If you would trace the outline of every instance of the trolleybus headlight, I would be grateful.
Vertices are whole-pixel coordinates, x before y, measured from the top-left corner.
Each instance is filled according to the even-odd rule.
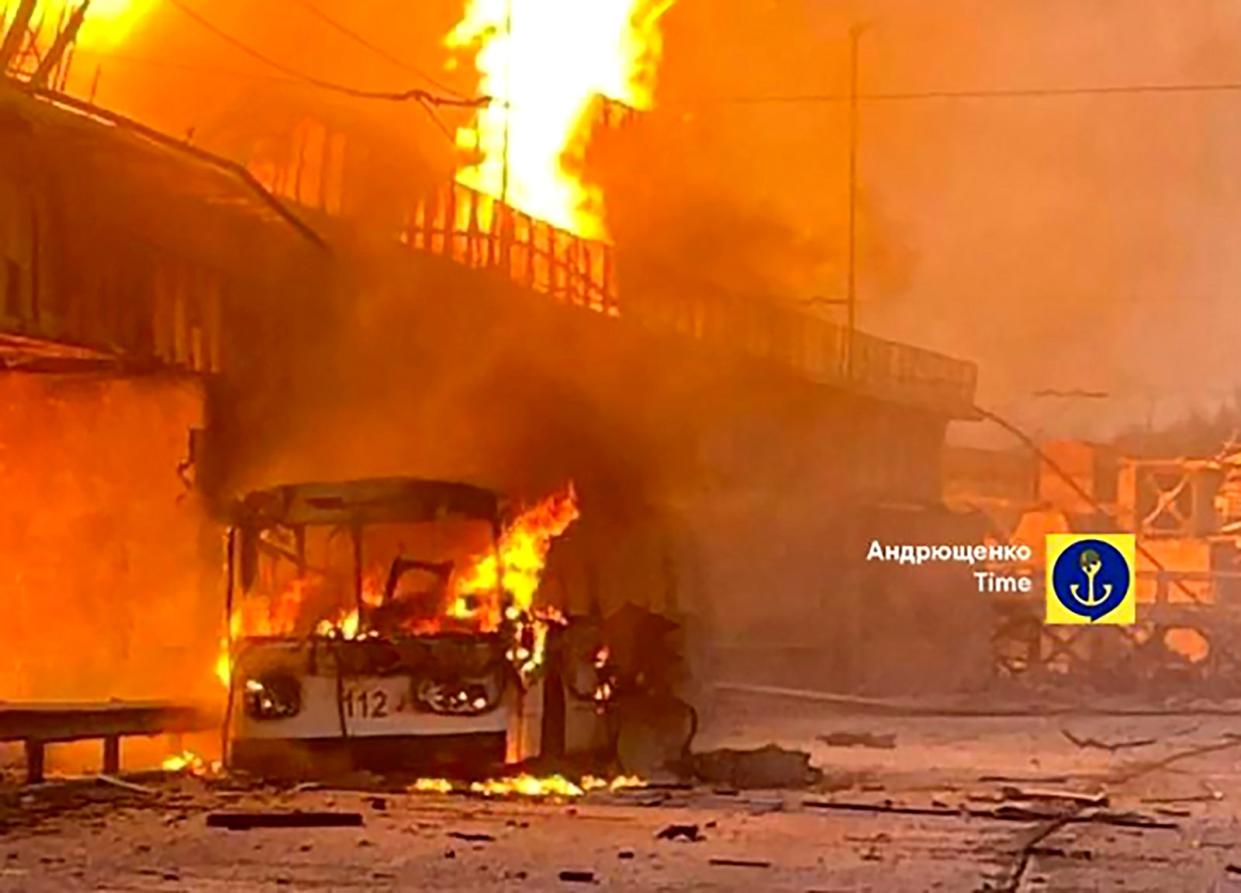
[[[492,711],[499,705],[505,686],[505,676],[499,672],[482,676],[443,680],[428,678],[415,679],[413,685],[415,698],[420,707],[433,713],[464,716],[480,715]]]
[[[294,677],[285,673],[265,675],[248,679],[244,682],[244,702],[247,715],[255,719],[266,720],[288,718],[300,713],[302,696],[300,682]]]

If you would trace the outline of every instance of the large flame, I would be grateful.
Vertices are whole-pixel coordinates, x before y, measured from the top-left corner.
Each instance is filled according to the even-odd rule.
[[[457,130],[457,144],[475,157],[457,172],[458,182],[496,198],[528,214],[586,238],[607,238],[600,189],[583,181],[582,170],[591,130],[600,115],[600,98],[641,110],[652,107],[655,76],[662,48],[659,21],[674,0],[469,0],[464,16],[445,40],[450,48],[476,50],[475,64],[481,76],[480,91],[494,101],[479,109],[472,123]]]
[[[78,35],[78,45],[84,47],[114,47],[123,41],[154,4],[155,0],[92,0]],[[51,7],[77,5],[63,1],[52,0],[43,4]]]
[[[542,666],[550,624],[564,623],[564,618],[552,608],[536,609],[534,603],[552,542],[580,516],[575,487],[570,483],[518,514],[503,530],[494,548],[471,558],[454,574],[442,616],[404,631],[413,634],[433,633],[446,629],[494,632],[506,624],[513,637],[508,656],[525,679]],[[229,636],[222,640],[214,672],[226,688],[233,672],[229,642],[243,637],[295,636],[314,584],[298,578],[273,597],[247,596],[229,619]],[[318,622],[313,631],[315,636],[350,640],[366,635],[357,606],[342,607],[335,616]],[[363,576],[362,602],[371,608],[381,606],[383,599],[382,574],[370,571]]]
[[[76,46],[85,49],[110,49],[123,42],[154,5],[155,0],[91,0],[76,38]],[[29,26],[35,52],[27,51],[20,66],[24,69],[31,68],[36,54],[46,51],[58,32],[66,25],[74,11],[82,5],[80,0],[38,0]],[[0,5],[0,31],[7,30],[18,7],[17,0]]]
[[[520,514],[503,532],[496,551],[480,556],[455,582],[456,597],[452,607],[453,616],[463,617],[488,607],[499,620],[497,606],[486,606],[485,597],[499,588],[511,598],[512,617],[530,612],[538,589],[552,540],[561,535],[580,515],[574,486],[570,483],[564,490],[549,496]]]

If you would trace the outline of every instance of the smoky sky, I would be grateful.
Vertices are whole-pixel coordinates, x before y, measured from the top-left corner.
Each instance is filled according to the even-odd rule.
[[[852,24],[867,23],[859,60],[863,95],[859,121],[859,319],[863,329],[979,362],[981,401],[1044,435],[1104,436],[1131,423],[1167,418],[1231,395],[1241,376],[1233,345],[1241,314],[1235,294],[1241,278],[1241,90],[1044,95],[1054,89],[1241,82],[1241,3],[1209,0],[680,0],[667,15],[657,108],[599,147],[595,177],[610,188],[615,235],[715,281],[782,299],[843,297],[848,196],[848,32]],[[197,4],[222,27],[275,57],[317,75],[365,87],[426,86],[415,67],[464,92],[474,88],[468,67],[446,72],[441,39],[461,11],[463,0],[425,2],[315,0],[315,4],[398,59],[397,65],[326,25],[296,0]],[[257,86],[283,77],[159,3],[128,45],[77,66],[102,69],[97,98],[175,133],[203,125]],[[420,108],[404,106],[373,112],[405,137],[439,139]],[[1106,391],[1106,399],[1039,397],[1037,391]],[[950,97],[944,93],[1031,90],[1026,96]]]

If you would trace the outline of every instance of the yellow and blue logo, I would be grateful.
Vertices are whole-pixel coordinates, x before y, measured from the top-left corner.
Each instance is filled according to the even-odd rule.
[[[1047,534],[1046,547],[1046,623],[1055,625],[1078,624],[1132,625],[1136,621],[1135,540],[1134,534],[1058,534]]]

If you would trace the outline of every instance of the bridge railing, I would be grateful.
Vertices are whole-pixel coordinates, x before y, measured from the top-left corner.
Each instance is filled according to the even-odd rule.
[[[613,316],[623,315],[650,328],[694,339],[722,352],[775,363],[811,381],[848,388],[881,399],[935,408],[956,415],[972,415],[977,371],[973,364],[862,333],[857,333],[770,299],[732,292],[670,272],[652,286],[620,292],[615,251],[611,245],[582,238],[526,215],[460,184],[454,184],[419,202],[408,218],[400,240],[413,249],[443,256],[475,269],[498,269],[509,279],[538,293]]]
[[[455,183],[420,201],[407,219],[400,240],[416,250],[444,256],[472,268],[500,269],[514,283],[558,299],[612,315],[618,314],[618,294],[613,247],[605,243],[588,240],[516,210],[470,188]]]

